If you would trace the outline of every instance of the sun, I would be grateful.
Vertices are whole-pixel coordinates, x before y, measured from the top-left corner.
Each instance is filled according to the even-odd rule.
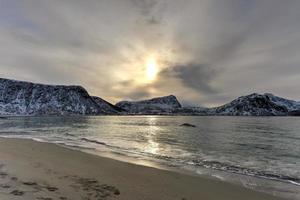
[[[156,59],[153,57],[149,57],[146,64],[146,76],[149,81],[151,81],[155,80],[156,77],[158,72],[158,68]]]

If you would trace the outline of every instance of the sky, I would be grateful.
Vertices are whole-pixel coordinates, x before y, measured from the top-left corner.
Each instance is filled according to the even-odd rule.
[[[113,103],[123,100],[137,100],[173,94],[185,105],[214,106],[223,104],[237,97],[255,92],[260,93],[269,93],[300,101],[300,0],[294,0],[102,0],[0,0],[0,77],[49,84],[83,85],[91,95],[99,96]]]

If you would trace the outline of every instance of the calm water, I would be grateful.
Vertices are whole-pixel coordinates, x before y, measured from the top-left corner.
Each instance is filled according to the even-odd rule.
[[[208,170],[214,170],[219,178],[229,178],[228,174],[240,174],[246,177],[259,177],[266,180],[270,179],[293,186],[291,190],[294,194],[293,198],[299,197],[300,183],[300,118],[291,117],[190,117],[140,116],[136,117],[130,116],[106,116],[104,117],[80,117],[76,118],[58,117],[41,117],[0,119],[0,136],[5,137],[32,138],[42,141],[52,142],[96,152],[108,152],[120,155],[136,160],[141,160],[157,162],[163,165],[172,166],[179,169],[187,169],[195,173],[204,173]],[[179,126],[183,123],[190,123],[196,125],[196,128]],[[210,171],[210,175],[214,173]]]

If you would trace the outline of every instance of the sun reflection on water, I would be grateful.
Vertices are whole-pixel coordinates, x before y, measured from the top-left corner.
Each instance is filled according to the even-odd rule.
[[[155,117],[149,117],[148,120],[149,126],[147,128],[147,135],[145,136],[147,140],[147,143],[144,149],[145,152],[153,154],[158,154],[160,150],[160,144],[156,141],[157,137],[157,134],[160,130],[161,129],[157,126],[156,125],[157,118]]]

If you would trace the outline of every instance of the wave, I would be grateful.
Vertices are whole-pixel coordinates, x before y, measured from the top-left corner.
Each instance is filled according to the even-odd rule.
[[[240,174],[245,175],[252,176],[269,179],[285,182],[290,183],[297,185],[300,185],[300,178],[292,176],[280,174],[274,172],[262,171],[254,169],[251,169],[243,167],[231,165],[224,163],[223,163],[216,161],[196,160],[194,160],[188,163],[197,166],[199,166],[216,170],[220,170],[232,173]]]
[[[93,143],[103,145],[108,145],[106,143],[98,141],[99,140],[95,140],[86,138],[81,138],[82,141]]]
[[[130,157],[134,155],[138,157],[142,157],[146,159],[152,158],[159,162],[162,161],[171,165],[177,166],[182,165],[190,165],[207,168],[208,169],[218,170],[227,172],[232,173],[244,175],[251,176],[279,181],[289,183],[300,186],[300,178],[292,176],[281,174],[274,172],[265,171],[238,166],[233,165],[222,162],[216,161],[210,161],[198,159],[199,160],[185,160],[181,158],[177,158],[170,156],[166,155],[154,154],[147,152],[142,152],[135,148],[133,149],[128,149],[117,146],[110,145],[104,142],[93,139],[84,137],[75,139],[77,140],[89,143],[93,143],[98,145],[102,145],[109,148],[111,150],[116,150],[112,153],[123,153],[121,154]],[[60,144],[65,146],[70,147],[82,149],[83,148],[97,150],[97,149],[79,145],[75,145],[71,143],[64,141],[53,141],[45,140],[44,138],[28,136],[20,135],[4,135],[0,134],[0,137],[7,138],[16,138],[31,139],[40,142],[46,142]]]
[[[274,180],[285,182],[293,184],[300,186],[300,178],[292,176],[286,175],[281,174],[273,172],[262,171],[254,169],[250,169],[245,167],[231,165],[217,161],[197,160],[185,160],[166,155],[153,154],[148,152],[141,152],[136,149],[127,149],[116,146],[113,146],[99,141],[86,138],[81,138],[81,140],[106,146],[113,149],[123,152],[122,155],[131,156],[131,154],[138,155],[148,158],[153,158],[159,161],[165,161],[169,163],[169,164],[190,165],[207,168],[209,169],[218,170],[224,171],[237,174],[245,175]]]
[[[218,161],[196,160],[186,160],[166,155],[154,154],[147,152],[142,152],[137,149],[128,149],[110,145],[109,144],[92,139],[85,138],[81,138],[82,141],[103,145],[111,149],[118,150],[114,153],[120,152],[119,153],[123,152],[122,155],[130,156],[135,155],[139,155],[145,158],[153,158],[158,161],[164,161],[170,163],[168,164],[190,165],[207,168],[209,169],[218,170],[224,171],[237,174],[245,175],[274,180],[285,182],[297,185],[300,185],[300,178],[281,174],[273,172],[262,171],[239,166],[232,165],[224,163]]]

